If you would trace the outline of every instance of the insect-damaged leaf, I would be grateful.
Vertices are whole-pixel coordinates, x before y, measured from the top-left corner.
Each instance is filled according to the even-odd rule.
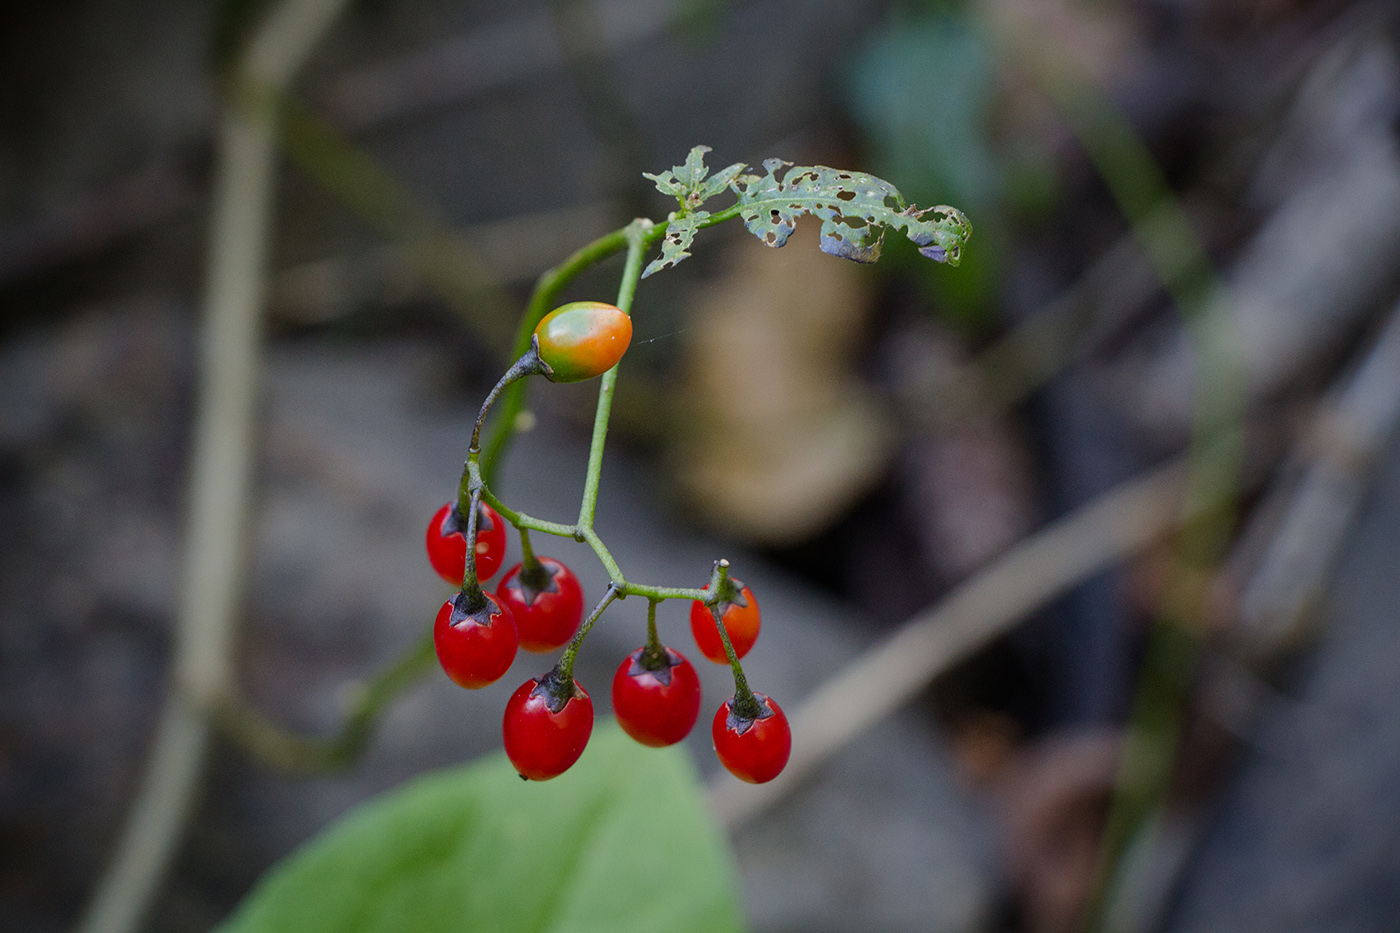
[[[691,255],[688,250],[701,223],[710,217],[710,213],[699,208],[705,201],[729,187],[731,182],[746,166],[742,163],[735,163],[709,178],[709,169],[704,163],[704,155],[711,150],[706,146],[695,146],[689,153],[684,163],[659,174],[642,173],[653,181],[661,193],[676,197],[680,208],[669,216],[667,229],[662,244],[662,256],[650,262],[642,274],[643,278],[663,269],[675,265]]]
[[[704,201],[726,189],[730,183],[746,166],[742,162],[729,166],[707,180],[709,169],[704,163],[704,154],[710,151],[710,146],[694,146],[683,163],[659,174],[643,173],[644,177],[653,180],[661,193],[676,197],[680,203],[679,213],[682,217],[696,210]]]
[[[827,253],[867,264],[878,259],[886,226],[902,230],[925,257],[957,265],[962,245],[972,231],[963,213],[947,205],[923,209],[907,205],[894,185],[869,174],[820,166],[796,166],[776,158],[764,161],[766,176],[742,175],[735,179],[742,216],[748,230],[769,246],[783,247],[802,213],[810,213],[822,220],[820,248]],[[777,174],[787,166],[782,178]]]
[[[695,146],[684,163],[657,175],[645,173],[662,193],[676,197],[681,207],[669,216],[660,256],[647,265],[643,278],[686,259],[697,230],[713,215],[698,207],[728,187],[738,195],[739,214],[751,232],[770,247],[784,246],[799,216],[807,212],[822,220],[820,247],[826,253],[866,264],[878,260],[886,226],[901,230],[927,258],[958,265],[962,246],[972,232],[964,214],[948,205],[922,209],[908,205],[894,185],[869,174],[817,166],[794,167],[779,158],[764,161],[765,175],[741,174],[746,166],[742,162],[731,165],[711,177],[703,160],[710,147]]]
[[[640,277],[645,278],[662,269],[675,265],[691,255],[689,250],[699,223],[710,216],[709,212],[701,210],[679,217],[673,212],[670,216],[668,226],[662,242],[662,251],[661,256],[649,263]]]

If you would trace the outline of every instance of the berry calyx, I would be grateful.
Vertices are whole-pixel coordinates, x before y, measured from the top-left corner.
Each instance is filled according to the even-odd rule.
[[[737,591],[731,599],[719,601],[716,607],[737,657],[742,659],[755,644],[760,628],[760,612],[752,591],[735,578],[732,582]],[[691,604],[690,621],[693,635],[700,652],[710,661],[719,664],[729,663],[710,608],[701,601],[697,600]]]
[[[572,677],[565,681],[556,668],[543,676],[527,681],[516,690],[506,705],[503,721],[503,743],[507,756],[522,778],[539,781],[547,780],[564,772],[579,759],[590,737],[594,716],[592,701],[587,692]]]
[[[791,730],[786,716],[776,702],[764,694],[754,692],[752,696],[758,703],[757,716],[747,716],[735,710],[740,705],[737,695],[726,701],[718,710],[712,723],[712,736],[716,755],[727,770],[741,780],[751,783],[766,783],[779,775],[787,763],[791,752]]]
[[[467,689],[477,689],[495,682],[509,669],[517,652],[518,638],[515,624],[510,612],[494,597],[477,588],[475,595],[463,592],[446,601],[437,613],[434,626],[434,643],[438,659],[443,669],[454,682]]]
[[[533,569],[519,563],[506,572],[496,588],[496,597],[510,609],[516,622],[521,648],[536,653],[553,651],[565,645],[576,633],[583,618],[584,596],[582,587],[574,573],[560,561],[547,557],[539,557]]]
[[[643,645],[626,657],[616,671],[612,685],[612,706],[619,724],[628,735],[643,745],[659,748],[679,742],[691,731],[698,717],[702,692],[698,675],[688,660],[678,652],[663,646],[656,652]]]
[[[428,557],[435,571],[446,581],[457,586],[462,586],[465,572],[467,522],[453,501],[438,509],[426,529],[426,546]],[[494,575],[503,561],[506,548],[506,523],[495,510],[483,503],[479,507],[475,554],[478,579],[485,580]]]
[[[545,376],[552,381],[566,383],[587,380],[603,374],[617,364],[629,346],[632,334],[631,317],[614,305],[595,301],[580,301],[566,304],[550,312],[541,319],[534,332],[538,357],[545,366]]]

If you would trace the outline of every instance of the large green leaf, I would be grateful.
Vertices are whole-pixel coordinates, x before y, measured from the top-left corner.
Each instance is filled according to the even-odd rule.
[[[473,765],[427,775],[355,809],[267,874],[218,933],[516,933],[620,933],[665,930],[669,933],[731,931],[740,929],[729,854],[701,798],[693,766],[681,750],[639,747],[610,722],[600,725],[579,764],[560,777],[545,783],[523,782],[500,753]]]

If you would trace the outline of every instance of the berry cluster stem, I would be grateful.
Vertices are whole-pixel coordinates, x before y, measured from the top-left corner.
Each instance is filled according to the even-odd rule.
[[[475,423],[468,453],[480,454],[480,436],[483,424],[491,408],[504,390],[510,385],[526,376],[551,372],[540,358],[537,337],[532,333],[528,347],[511,366],[492,389],[484,400]]]
[[[659,640],[656,623],[656,613],[658,600],[649,598],[648,605],[647,628],[647,640],[640,658],[641,665],[648,670],[656,671],[669,666],[669,661],[664,647]]]
[[[622,595],[620,587],[611,583],[602,598],[590,613],[566,648],[556,667],[564,683],[571,684],[573,666],[578,650],[588,633],[611,602]]]
[[[735,696],[731,707],[738,715],[751,719],[758,719],[763,709],[748,684],[741,665],[723,622],[720,607],[721,602],[731,601],[727,594],[737,595],[735,586],[728,574],[729,563],[727,559],[716,560],[706,596],[703,601],[710,610],[735,679]]]
[[[461,592],[468,600],[466,608],[473,612],[478,611],[486,606],[487,601],[479,582],[476,567],[476,545],[480,507],[481,490],[477,489],[471,492],[468,500],[467,527],[464,535],[466,546],[463,582]]]

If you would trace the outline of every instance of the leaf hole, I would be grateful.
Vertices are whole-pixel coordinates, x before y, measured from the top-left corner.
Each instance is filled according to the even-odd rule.
[[[854,192],[846,190],[840,190],[837,195],[837,199],[844,201],[851,201],[855,199],[856,195]]]

